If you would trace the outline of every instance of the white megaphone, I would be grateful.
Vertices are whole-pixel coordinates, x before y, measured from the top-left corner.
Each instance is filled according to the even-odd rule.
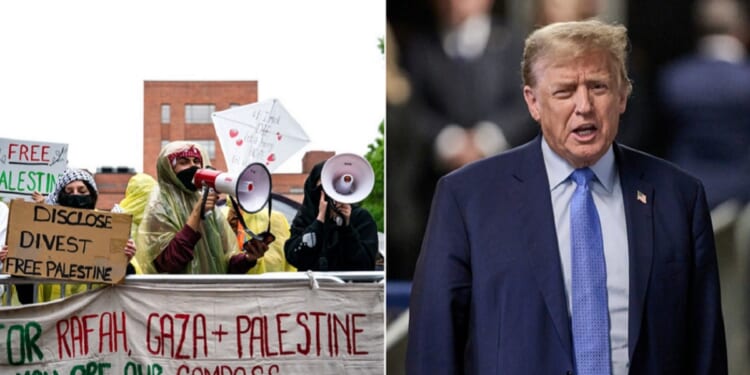
[[[374,186],[375,178],[373,170],[369,162],[364,158],[358,155],[349,153],[342,153],[332,157],[325,162],[321,171],[321,180],[322,188],[329,197],[338,202],[348,204],[359,202],[365,199],[371,192]]]
[[[252,213],[257,212],[262,209],[270,198],[272,184],[270,171],[262,163],[252,163],[246,167],[238,174],[234,175],[214,169],[198,169],[195,174],[193,180],[193,184],[197,187],[207,186],[215,190],[220,193],[224,193],[236,197],[239,204],[243,210]]]

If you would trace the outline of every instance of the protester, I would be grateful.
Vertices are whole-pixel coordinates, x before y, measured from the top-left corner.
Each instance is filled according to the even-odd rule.
[[[368,211],[356,204],[352,205],[328,201],[320,180],[321,171],[325,162],[321,162],[314,166],[305,182],[303,203],[293,220],[290,239],[285,243],[284,250],[287,261],[299,270],[332,271],[374,270],[378,248],[377,225]]]
[[[287,262],[284,252],[284,245],[290,236],[290,226],[285,216],[280,212],[272,210],[270,216],[270,227],[269,220],[268,211],[264,209],[254,213],[249,213],[244,211],[239,208],[245,223],[250,231],[255,234],[260,234],[268,230],[273,236],[274,240],[268,246],[268,250],[257,260],[257,264],[246,273],[251,274],[260,274],[268,272],[295,272],[296,268]],[[242,247],[244,243],[252,239],[244,230],[239,220],[238,211],[230,200],[223,206],[222,211],[236,234],[238,245]]]
[[[695,3],[695,18],[700,35],[694,52],[672,62],[662,68],[657,84],[663,117],[663,125],[669,135],[665,157],[701,179],[705,185],[709,206],[712,210],[722,206],[740,208],[750,202],[750,67],[747,47],[750,43],[750,21],[742,2],[733,0],[700,0]]]
[[[493,9],[502,2],[491,0],[426,0],[423,14],[429,17],[428,25],[409,24],[408,31],[398,34],[399,55],[403,76],[409,84],[409,98],[398,109],[398,117],[389,112],[387,143],[389,169],[387,182],[389,234],[386,238],[390,264],[387,268],[388,279],[411,279],[436,182],[440,176],[467,163],[487,157],[528,141],[538,134],[538,129],[528,115],[522,98],[516,93],[521,84],[517,72],[522,50],[522,36]]]
[[[137,238],[137,229],[141,222],[152,192],[157,184],[156,180],[151,176],[145,173],[137,173],[130,178],[127,185],[124,198],[117,204],[113,207],[112,212],[120,212],[127,213],[132,215],[131,238]]]
[[[530,142],[505,153],[466,166],[441,178],[438,184],[416,271],[410,300],[407,374],[688,374],[727,374],[727,355],[715,244],[705,192],[702,183],[672,164],[614,142],[631,88],[626,67],[628,41],[625,27],[594,21],[552,23],[535,31],[526,39],[522,67],[524,96],[530,115],[541,125],[542,135]]]
[[[98,196],[98,190],[92,175],[87,170],[67,168],[58,180],[54,189],[44,201],[50,204],[57,204],[62,206],[80,209],[95,209]],[[64,292],[60,284],[43,283],[38,285],[38,302],[49,301],[82,292],[87,289],[86,284],[76,283],[66,283]],[[15,284],[19,302],[23,304],[33,303],[33,284]],[[128,260],[126,274],[136,274],[136,268],[133,263],[136,252],[135,242],[131,239],[126,244],[123,251]],[[0,261],[4,261],[7,256],[8,248],[5,244],[0,252]]]
[[[157,160],[157,191],[152,194],[139,228],[136,242],[141,251],[138,255],[138,261],[144,273],[226,274],[224,273],[245,274],[268,248],[265,244],[248,242],[241,253],[234,236],[233,232],[220,210],[214,209],[218,194],[212,190],[203,196],[201,189],[193,185],[192,180],[197,170],[205,166],[204,162],[208,161],[207,155],[198,144],[185,141],[173,141],[163,147]]]

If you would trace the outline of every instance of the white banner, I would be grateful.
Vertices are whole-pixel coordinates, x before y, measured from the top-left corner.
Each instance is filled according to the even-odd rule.
[[[384,296],[382,283],[321,284],[318,289],[311,289],[308,283],[293,282],[262,284],[181,285],[143,282],[128,283],[73,296],[67,299],[36,305],[0,308],[0,374],[97,375],[111,374],[146,375],[175,374],[179,375],[360,374],[384,374]]]

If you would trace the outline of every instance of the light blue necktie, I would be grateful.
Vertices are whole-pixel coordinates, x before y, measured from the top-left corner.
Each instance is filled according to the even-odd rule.
[[[578,184],[571,200],[570,211],[572,272],[572,318],[573,338],[577,375],[600,375],[611,374],[609,335],[609,318],[607,300],[606,273],[601,227],[598,214],[592,197],[590,184],[594,177],[593,172],[588,168],[574,170],[570,177]]]

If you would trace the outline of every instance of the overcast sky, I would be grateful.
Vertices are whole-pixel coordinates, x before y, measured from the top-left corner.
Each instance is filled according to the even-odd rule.
[[[128,166],[142,172],[143,84],[145,80],[257,80],[259,100],[278,98],[312,140],[274,172],[301,172],[301,157],[310,149],[364,154],[378,135],[378,126],[385,116],[385,61],[378,48],[378,39],[385,36],[385,0],[352,1],[338,0],[311,1],[297,0],[233,1],[223,0],[117,1],[61,1],[43,0],[0,2],[0,107],[3,113],[0,137],[5,138],[69,144],[69,166],[93,170],[102,166]]]

